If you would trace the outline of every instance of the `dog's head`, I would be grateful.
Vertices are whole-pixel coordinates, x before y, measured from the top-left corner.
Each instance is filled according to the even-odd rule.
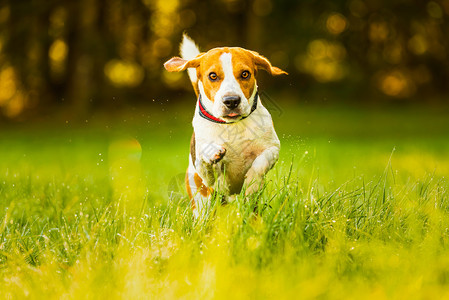
[[[177,72],[186,70],[188,68],[195,68],[197,78],[198,90],[210,109],[214,116],[229,121],[237,121],[249,115],[256,95],[257,85],[255,76],[258,70],[262,69],[273,75],[288,74],[284,71],[271,65],[270,61],[256,52],[236,47],[226,47],[222,48],[215,48],[205,53],[201,53],[191,60],[186,60],[179,57],[174,57],[164,64],[165,68],[170,72]]]

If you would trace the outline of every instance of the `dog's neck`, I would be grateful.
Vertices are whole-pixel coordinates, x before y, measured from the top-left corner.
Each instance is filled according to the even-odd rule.
[[[242,120],[246,118],[250,115],[255,111],[257,107],[258,97],[258,90],[256,90],[256,92],[254,96],[253,103],[250,113],[239,120],[234,122],[228,122],[222,119],[218,118],[214,116],[209,112],[206,109],[201,100],[202,99],[201,94],[202,93],[199,93],[198,102],[198,111],[200,116],[205,119],[212,122],[222,124],[232,124]]]

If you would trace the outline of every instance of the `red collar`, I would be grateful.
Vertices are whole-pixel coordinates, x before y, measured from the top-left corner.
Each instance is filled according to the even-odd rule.
[[[199,113],[200,116],[212,122],[222,124],[231,124],[236,122],[228,122],[214,116],[206,110],[201,100],[201,94],[200,94],[198,99]],[[250,113],[239,120],[242,120],[246,118],[257,108],[258,96],[258,91],[256,91],[256,93],[254,97],[254,100]]]

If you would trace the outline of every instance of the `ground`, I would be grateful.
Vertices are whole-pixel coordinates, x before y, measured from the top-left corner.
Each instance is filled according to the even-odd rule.
[[[449,297],[449,182],[449,149],[447,109],[386,105],[352,108],[328,104],[314,105],[284,103],[272,108],[274,122],[282,144],[279,162],[269,175],[264,190],[245,201],[241,195],[235,202],[222,206],[215,200],[208,215],[202,220],[194,220],[182,186],[183,174],[187,166],[192,108],[192,103],[169,106],[162,104],[155,109],[131,109],[114,117],[97,115],[81,123],[59,119],[32,124],[17,124],[3,127],[0,137],[0,295],[4,298],[133,298],[237,298],[336,299],[385,298],[432,299]]]

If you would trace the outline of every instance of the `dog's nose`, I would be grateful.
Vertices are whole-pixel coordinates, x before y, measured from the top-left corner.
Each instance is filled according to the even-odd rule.
[[[234,96],[224,96],[223,98],[223,102],[225,106],[229,109],[233,109],[237,107],[240,104],[241,100],[240,96],[236,96],[232,95]]]

